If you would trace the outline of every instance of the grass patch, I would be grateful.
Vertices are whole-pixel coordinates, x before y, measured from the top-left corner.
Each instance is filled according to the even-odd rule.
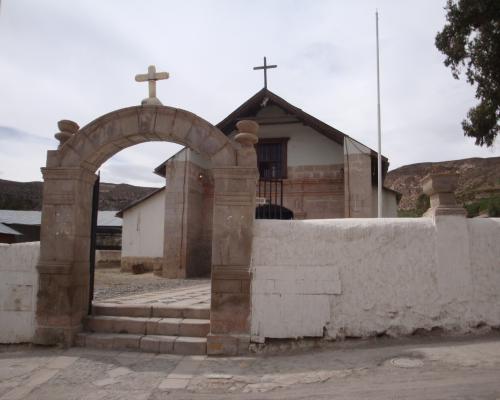
[[[398,217],[403,218],[415,218],[422,217],[424,211],[416,209],[411,209],[407,210],[398,210]]]
[[[482,214],[486,214],[490,217],[500,217],[500,196],[496,195],[490,197],[479,199],[469,202],[464,206],[467,211],[467,216],[471,218]]]

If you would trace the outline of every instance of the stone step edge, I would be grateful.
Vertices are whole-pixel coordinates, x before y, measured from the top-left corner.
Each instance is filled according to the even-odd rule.
[[[210,330],[210,320],[205,319],[159,318],[128,317],[108,316],[87,316],[84,321],[84,326],[86,331],[98,333],[116,333],[144,335],[175,336],[198,337],[206,337]]]
[[[149,335],[120,334],[116,333],[97,333],[81,332],[76,335],[75,344],[76,347],[85,347],[101,349],[122,350],[126,350],[165,354],[190,355],[203,355],[207,354],[207,339],[199,337],[171,336]]]
[[[132,321],[153,322],[162,321],[169,322],[205,324],[210,325],[210,319],[194,318],[186,318],[164,317],[139,317],[121,316],[99,315],[89,315],[84,319],[101,320]]]
[[[157,304],[153,305],[108,303],[93,303],[92,308],[92,315],[101,316],[114,316],[135,317],[158,318],[178,318],[201,319],[210,319],[210,306],[201,306],[181,307]]]

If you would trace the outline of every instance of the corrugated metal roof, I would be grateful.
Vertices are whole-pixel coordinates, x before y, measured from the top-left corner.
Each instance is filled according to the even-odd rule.
[[[41,211],[29,211],[7,210],[0,210],[0,222],[8,224],[33,225],[41,225]]]
[[[153,196],[162,191],[165,189],[165,186],[162,187],[157,189],[153,191],[145,196],[131,203],[121,210],[116,213],[116,217],[123,218],[123,213],[128,210],[134,207]]]
[[[1,223],[0,224],[0,233],[3,234],[17,235],[21,235],[22,234],[13,229]]]
[[[8,224],[31,225],[41,225],[41,211],[29,211],[7,210],[0,210],[0,223]],[[98,216],[98,226],[122,226],[122,220],[116,216],[117,211],[99,211]]]

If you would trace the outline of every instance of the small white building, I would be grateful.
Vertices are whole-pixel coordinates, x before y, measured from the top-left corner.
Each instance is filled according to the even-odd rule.
[[[165,187],[163,187],[132,203],[128,206],[117,213],[116,215],[123,219],[122,232],[122,247],[121,270],[127,272],[131,271],[133,266],[142,264],[144,269],[150,271],[161,270],[163,259],[164,227],[165,209]]]

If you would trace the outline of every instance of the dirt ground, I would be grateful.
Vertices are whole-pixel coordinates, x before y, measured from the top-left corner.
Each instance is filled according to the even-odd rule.
[[[131,273],[121,272],[119,268],[104,268],[95,270],[94,300],[98,301],[111,298],[151,292],[173,288],[187,287],[204,283],[209,283],[210,279],[206,278],[188,279],[168,279],[156,276],[151,272],[136,275]]]

